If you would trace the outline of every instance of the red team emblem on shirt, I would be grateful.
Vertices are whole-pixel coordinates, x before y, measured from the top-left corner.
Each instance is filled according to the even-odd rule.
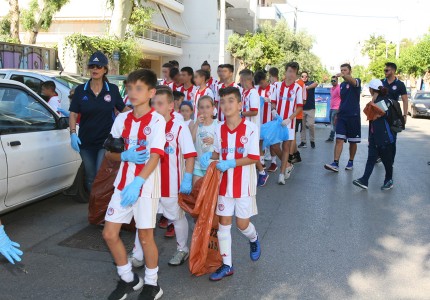
[[[349,85],[348,83],[346,86],[346,87],[348,90],[350,86]]]
[[[218,204],[218,207],[219,211],[223,211],[225,207],[224,206],[223,204]]]
[[[397,90],[397,86],[396,85],[392,87],[393,90]]]
[[[169,142],[173,141],[174,137],[174,135],[170,132],[168,133],[166,133],[166,141]]]
[[[107,102],[111,102],[111,96],[108,94],[104,96],[104,100]]]
[[[144,134],[146,135],[150,135],[151,133],[151,128],[148,126],[147,125],[144,129]]]
[[[248,142],[248,138],[246,136],[242,136],[240,139],[240,141],[243,145],[247,143]]]
[[[114,214],[114,209],[111,207],[109,207],[107,211],[107,213],[110,217],[111,216]]]

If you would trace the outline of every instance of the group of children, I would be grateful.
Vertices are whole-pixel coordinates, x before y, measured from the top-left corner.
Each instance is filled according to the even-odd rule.
[[[164,294],[158,283],[158,252],[154,237],[157,213],[161,213],[165,219],[159,221],[159,227],[169,227],[170,236],[176,236],[177,250],[168,265],[177,266],[182,264],[189,258],[188,237],[188,221],[178,203],[178,193],[189,194],[195,182],[204,176],[211,160],[215,160],[217,169],[222,172],[216,213],[219,217],[218,241],[223,263],[209,278],[214,282],[233,274],[231,226],[236,215],[236,225],[249,241],[251,261],[257,261],[261,253],[259,237],[249,218],[257,214],[256,196],[257,186],[265,186],[267,179],[264,152],[271,153],[272,159],[271,172],[277,171],[276,156],[282,161],[278,183],[283,185],[293,170],[294,148],[296,117],[302,108],[305,95],[303,85],[297,82],[298,63],[287,63],[284,81],[280,82],[271,77],[268,81],[265,71],[254,73],[248,69],[240,71],[240,86],[233,81],[234,68],[231,64],[220,65],[217,70],[219,81],[210,76],[210,65],[205,61],[195,73],[191,67],[178,68],[170,63],[164,64],[162,72],[165,77],[161,85],[157,85],[156,75],[152,71],[143,69],[130,73],[127,79],[127,91],[132,110],[118,115],[112,128],[112,138],[125,141],[122,153],[106,144],[107,158],[122,162],[114,184],[115,190],[107,210],[103,235],[116,263],[120,281],[108,299],[125,299],[129,293],[143,288],[138,299],[158,299]],[[288,128],[289,136],[281,145],[274,145],[267,149],[262,149],[260,137],[260,126],[276,118],[282,118],[282,126]],[[129,258],[119,235],[121,224],[130,222],[134,216],[137,231],[134,249]],[[142,280],[132,269],[145,266],[145,276]]]

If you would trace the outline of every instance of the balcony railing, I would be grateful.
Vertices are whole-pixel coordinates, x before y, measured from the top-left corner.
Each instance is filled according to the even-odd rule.
[[[175,47],[181,48],[182,46],[182,38],[169,35],[159,32],[152,30],[148,29],[146,30],[145,30],[142,36],[138,36],[141,38],[157,42]]]
[[[181,4],[183,4],[184,1],[182,0],[174,0],[177,2]]]

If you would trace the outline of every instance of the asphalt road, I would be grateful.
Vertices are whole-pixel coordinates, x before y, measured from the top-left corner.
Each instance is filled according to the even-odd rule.
[[[169,267],[167,263],[176,246],[175,241],[162,238],[163,230],[156,231],[160,254],[159,282],[165,293],[163,299],[430,299],[430,165],[430,119],[408,119],[408,130],[400,134],[394,172],[395,189],[383,192],[379,189],[383,182],[384,170],[382,165],[376,166],[368,192],[351,185],[352,180],[362,175],[367,156],[366,142],[360,143],[353,172],[341,171],[336,175],[323,169],[324,164],[332,161],[333,144],[324,143],[330,129],[318,124],[316,149],[307,148],[301,151],[304,162],[299,164],[285,186],[276,185],[277,176],[272,175],[267,186],[258,190],[259,215],[253,219],[262,241],[262,255],[260,261],[254,263],[249,260],[249,246],[237,230],[233,230],[233,256],[236,272],[233,276],[216,283],[210,282],[208,276],[196,277],[190,275],[187,266]],[[115,286],[117,278],[112,259],[108,252],[70,247],[67,243],[74,234],[87,227],[87,206],[74,202],[72,198],[59,195],[23,208],[1,217],[11,238],[21,244],[24,254],[22,263],[13,266],[0,259],[0,299],[106,299]],[[92,234],[83,245],[91,244],[92,248],[104,248],[98,230],[90,227]],[[347,151],[343,151],[341,167],[348,161]],[[363,122],[363,136],[367,138],[367,125]],[[126,232],[123,236],[130,239],[131,235]],[[137,300],[137,294],[129,298]]]

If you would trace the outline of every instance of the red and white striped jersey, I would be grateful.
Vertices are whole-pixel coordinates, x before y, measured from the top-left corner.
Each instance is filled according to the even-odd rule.
[[[219,91],[221,88],[225,88],[227,87],[224,83],[220,83],[217,87],[217,91],[215,95],[215,106],[217,110],[217,114],[218,118],[219,121],[223,121],[225,120],[224,115],[221,110],[220,105],[220,100]],[[237,87],[242,95],[242,90],[240,86],[234,82],[227,86],[232,87]]]
[[[303,106],[303,88],[296,82],[295,82],[288,86],[286,85],[285,80],[276,91],[275,95],[272,95],[271,100],[274,101],[276,100],[276,110],[279,116],[284,120],[290,117],[295,111],[297,107]],[[295,118],[289,126],[291,129],[295,129]]]
[[[207,87],[201,91],[198,89],[196,89],[196,92],[193,98],[193,102],[194,114],[194,120],[197,120],[198,114],[198,100],[203,96],[209,96],[213,99],[214,99],[214,95],[212,91],[209,87]]]
[[[254,88],[247,90],[243,90],[242,95],[242,110],[243,112],[256,111],[258,115],[251,117],[246,117],[246,119],[250,121],[256,125],[259,131],[260,125],[260,97],[256,89]]]
[[[189,128],[182,122],[175,118],[171,118],[167,123],[165,129],[165,136],[164,155],[161,159],[161,176],[162,180],[161,185],[161,197],[177,197],[185,168],[185,159],[192,157],[196,157],[197,155]]]
[[[206,84],[207,87],[211,89],[214,95],[217,91],[217,87],[219,83],[218,80],[217,80],[212,77],[211,77]]]
[[[240,124],[234,130],[230,130],[225,122],[218,125],[215,132],[214,147],[214,151],[220,154],[220,160],[238,159],[246,157],[258,161],[260,156],[259,149],[259,136],[257,126],[253,123],[243,118]],[[255,164],[244,166],[239,166],[230,169],[223,173],[220,185],[219,192],[219,196],[238,198],[256,195],[257,176]]]
[[[254,87],[258,92],[259,96],[264,97],[262,98],[267,98],[272,102],[269,102],[265,101],[263,107],[262,112],[260,112],[261,120],[261,124],[264,124],[272,120],[272,116],[271,111],[272,110],[271,105],[272,103],[276,104],[276,101],[271,100],[271,96],[276,93],[276,87],[274,84],[270,84],[264,89],[259,86]]]
[[[125,151],[135,145],[140,145],[137,151],[148,149],[150,153],[156,153],[163,157],[164,153],[165,137],[164,133],[166,124],[164,117],[159,114],[152,109],[152,110],[140,118],[136,118],[133,114],[133,111],[118,114],[114,122],[111,133],[114,138],[123,138],[125,143]],[[121,162],[121,163],[114,185],[119,190],[123,190],[125,186],[131,183],[140,173],[146,164],[137,164],[130,162]],[[160,163],[146,180],[142,188],[140,196],[150,198],[161,198]]]
[[[173,91],[181,91],[181,90],[183,86],[184,85],[177,85],[173,82],[172,82],[168,85],[172,90]]]
[[[169,86],[172,82],[173,81],[169,81],[169,82],[165,79],[164,78],[160,84],[161,85],[165,86]]]
[[[183,85],[179,91],[185,94],[185,96],[184,100],[187,101],[192,101],[197,89],[199,89],[196,86],[192,85],[187,89],[186,90],[184,86]]]

